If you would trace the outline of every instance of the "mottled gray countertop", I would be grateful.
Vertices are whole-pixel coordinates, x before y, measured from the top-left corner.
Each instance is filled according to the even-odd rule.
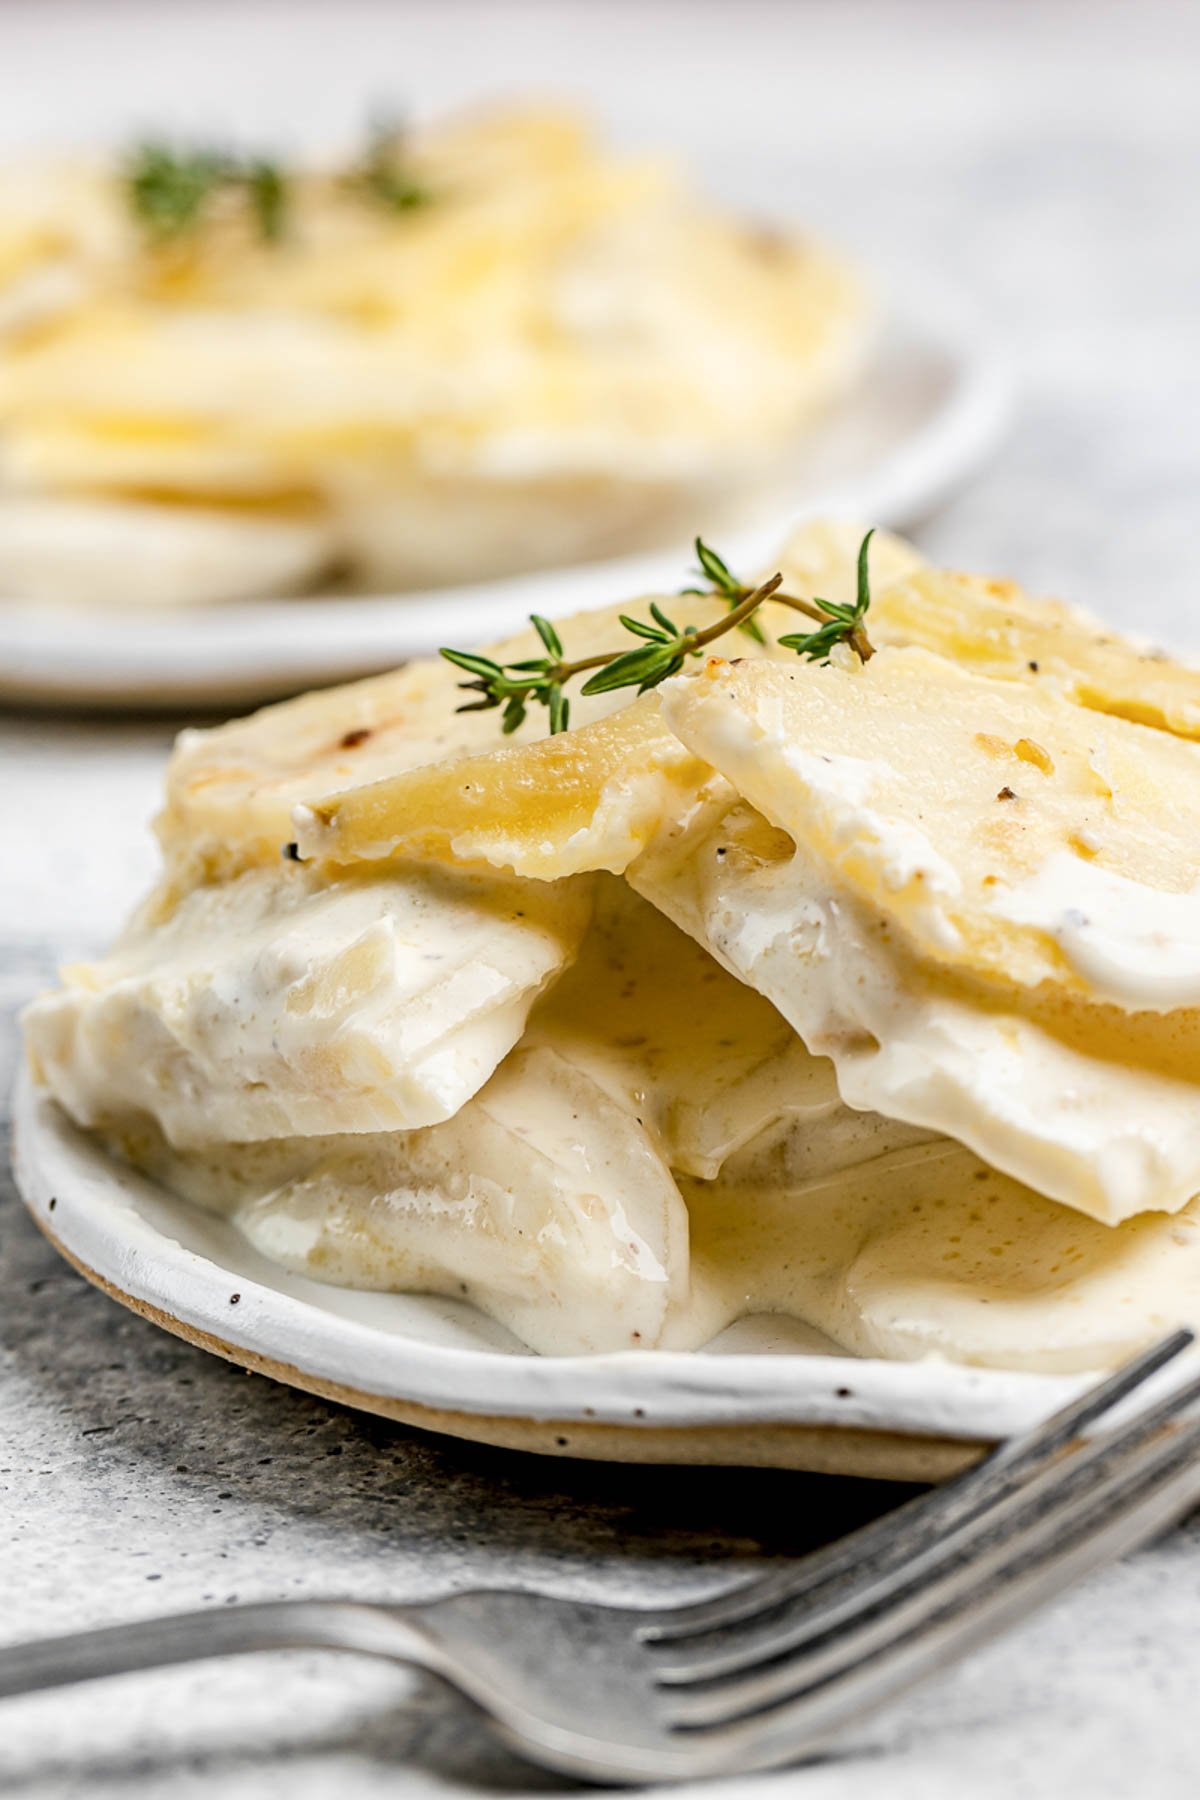
[[[715,186],[807,217],[890,269],[952,277],[1018,364],[1022,388],[1013,435],[979,480],[919,532],[929,552],[1056,590],[1148,632],[1200,649],[1200,339],[1197,335],[1200,15],[1187,4],[679,6],[478,4],[39,7],[11,2],[0,11],[1,144],[127,128],[164,117],[329,135],[357,116],[363,97],[397,89],[435,105],[490,83],[587,92],[625,136],[683,143]],[[548,1582],[581,1595],[683,1596],[828,1536],[898,1498],[894,1490],[784,1474],[623,1469],[529,1460],[404,1432],[237,1372],[126,1314],[71,1273],[33,1230],[8,1184],[0,1195],[0,1640],[201,1603],[328,1592],[400,1596],[495,1580]],[[1194,1525],[1120,1566],[863,1731],[843,1756],[807,1770],[712,1788],[828,1800],[956,1800],[959,1796],[1179,1800],[1196,1794],[1195,1694],[1200,1677],[1200,1535]],[[0,1707],[0,1789],[31,1796],[250,1797],[558,1791],[492,1747],[450,1702],[373,1666],[293,1656],[143,1677]],[[6,1085],[16,1053],[10,1011],[51,976],[57,961],[101,944],[153,865],[146,833],[170,726],[11,715],[0,719],[0,1001],[5,1017],[0,1073]]]

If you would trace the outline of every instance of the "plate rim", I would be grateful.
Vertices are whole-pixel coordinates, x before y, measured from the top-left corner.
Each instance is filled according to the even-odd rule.
[[[0,596],[0,695],[9,700],[115,709],[249,703],[349,679],[437,650],[450,616],[460,641],[481,641],[514,624],[532,609],[554,616],[610,601],[614,591],[633,596],[677,579],[692,550],[669,546],[660,550],[396,596],[297,596],[174,610],[73,608]],[[911,282],[892,285],[878,331],[877,356],[891,333],[907,331],[942,353],[951,371],[949,394],[907,438],[853,478],[799,500],[787,517],[731,533],[724,546],[732,560],[749,566],[768,559],[784,534],[806,517],[863,517],[895,530],[911,524],[969,478],[1002,437],[1011,415],[1015,382],[1011,361],[988,335],[971,307],[949,287]],[[870,380],[869,360],[859,385]]]
[[[449,1346],[337,1315],[317,1303],[329,1289],[279,1270],[280,1282],[301,1290],[301,1297],[204,1256],[159,1229],[137,1206],[138,1198],[188,1208],[102,1150],[22,1068],[13,1095],[13,1162],[17,1188],[31,1215],[59,1250],[89,1278],[148,1317],[248,1366],[285,1365],[317,1392],[335,1387],[368,1410],[424,1410],[460,1420],[459,1435],[488,1436],[469,1428],[512,1418],[540,1426],[617,1427],[627,1436],[673,1428],[747,1431],[804,1428],[823,1432],[874,1433],[947,1444],[970,1451],[1038,1423],[1081,1391],[1092,1377],[977,1368],[931,1359],[911,1362],[824,1355],[634,1351],[567,1358]]]

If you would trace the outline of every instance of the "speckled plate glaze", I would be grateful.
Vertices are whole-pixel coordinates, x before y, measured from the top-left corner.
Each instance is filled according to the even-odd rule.
[[[674,591],[692,559],[690,548],[397,597],[317,596],[161,612],[71,609],[0,598],[0,698],[114,708],[245,704],[381,670],[451,640],[477,643],[512,629],[533,609],[553,617],[643,592]],[[992,449],[1007,420],[1010,386],[1008,372],[954,301],[928,292],[895,305],[867,369],[853,394],[807,437],[795,462],[741,530],[721,534],[720,547],[735,567],[756,568],[774,554],[790,528],[807,516],[839,515],[900,529],[913,525],[968,476]]]
[[[35,1221],[71,1263],[115,1298],[169,1331],[243,1366],[302,1389],[409,1424],[504,1447],[617,1461],[777,1466],[914,1481],[942,1479],[976,1458],[990,1444],[1037,1421],[1078,1392],[1087,1379],[966,1368],[937,1361],[894,1363],[829,1354],[786,1320],[747,1320],[695,1354],[636,1352],[574,1358],[537,1357],[471,1306],[427,1296],[355,1293],[292,1275],[267,1262],[229,1225],[189,1206],[110,1158],[23,1075],[14,1100],[16,1182]]]

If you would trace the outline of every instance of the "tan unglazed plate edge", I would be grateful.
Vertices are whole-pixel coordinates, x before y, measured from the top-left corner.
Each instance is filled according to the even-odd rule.
[[[413,1426],[506,1448],[621,1462],[764,1466],[912,1481],[940,1480],[960,1470],[998,1439],[1031,1426],[1080,1391],[1088,1378],[968,1368],[935,1360],[907,1363],[793,1352],[633,1352],[569,1358],[531,1356],[471,1307],[437,1297],[358,1293],[317,1283],[277,1268],[256,1253],[235,1229],[177,1199],[111,1158],[22,1073],[14,1097],[14,1167],[18,1189],[38,1225],[65,1258],[98,1287],[155,1324],[231,1362],[291,1386]]]

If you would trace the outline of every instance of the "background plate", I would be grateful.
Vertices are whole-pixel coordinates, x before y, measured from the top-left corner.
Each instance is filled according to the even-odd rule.
[[[553,616],[649,591],[677,589],[693,559],[690,544],[663,552],[396,597],[316,596],[153,613],[145,607],[117,612],[0,600],[0,695],[9,699],[113,707],[240,705],[362,675],[432,651],[448,640],[466,644],[504,634],[534,609]],[[895,306],[858,388],[808,436],[780,492],[739,530],[720,535],[720,548],[735,568],[755,569],[776,553],[790,527],[805,517],[832,513],[900,530],[913,525],[971,473],[996,442],[1008,416],[1008,372],[950,298],[930,293]]]
[[[894,1363],[800,1349],[805,1336],[783,1320],[746,1320],[696,1354],[636,1352],[572,1358],[535,1357],[474,1308],[427,1296],[355,1293],[291,1275],[263,1259],[232,1227],[180,1201],[111,1159],[22,1075],[13,1107],[17,1185],[38,1224],[77,1268],[127,1305],[182,1337],[277,1380],[411,1424],[510,1447],[620,1461],[763,1465],[911,1480],[940,1479],[977,1457],[981,1447],[1039,1420],[1081,1390],[1086,1378],[974,1369],[936,1361]]]

